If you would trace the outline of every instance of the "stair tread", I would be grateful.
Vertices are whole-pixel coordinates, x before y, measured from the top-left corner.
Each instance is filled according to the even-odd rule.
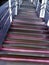
[[[10,30],[18,31],[19,29],[19,31],[28,32],[28,33],[30,32],[34,33],[33,32],[39,33],[38,32],[42,33],[43,32],[47,32],[47,30],[46,30],[34,29],[23,28],[19,28],[11,27]]]
[[[11,23],[15,24],[13,23],[17,24],[15,23],[24,24],[29,25],[27,24],[32,25],[34,24],[35,26],[35,24],[39,26],[42,25],[40,26],[44,25],[43,26],[45,25],[46,26],[44,22],[40,21],[35,20],[37,21],[34,22],[33,20],[29,22],[29,20],[27,21],[23,20],[13,19],[13,22]]]
[[[40,40],[44,40],[44,38],[39,36],[40,37],[36,36],[32,36],[26,35],[14,34],[8,34],[7,37],[8,38],[14,39],[12,38],[17,39],[24,39],[28,40],[26,39],[30,40],[28,39],[33,40],[31,39]]]
[[[49,59],[45,59],[41,58],[43,59],[35,58],[36,59],[32,58],[15,58],[11,57],[13,58],[9,57],[1,57],[0,60],[4,60],[11,61],[22,62],[30,62],[39,63],[43,63],[41,64],[45,63],[49,64]]]
[[[46,42],[43,40],[36,41],[38,40],[35,41],[35,39],[32,43],[31,41],[29,42],[30,41],[25,41],[25,43],[22,39],[22,41],[12,40],[7,39],[9,40],[6,39],[4,42],[4,43],[11,44],[27,44],[34,45],[32,44],[36,45],[45,46],[49,46],[49,42]]]
[[[22,28],[34,29],[38,29],[45,30],[43,29],[47,30],[47,28],[43,26],[42,26],[38,25],[40,26],[36,25],[37,26],[33,25],[28,25],[22,24],[24,25],[20,24],[12,24],[11,27]]]
[[[11,51],[15,52],[19,53],[17,52],[22,53],[27,53],[25,54],[29,53],[32,54],[33,53],[42,54],[46,54],[44,55],[49,54],[49,50],[40,50],[32,49],[28,49],[24,48],[26,49],[22,48],[2,48],[2,50],[7,51],[11,52],[9,51],[13,52]]]
[[[9,56],[7,55],[14,56],[18,56],[16,55],[23,56],[32,56],[39,57],[43,57],[44,58],[49,57],[49,55],[47,54],[40,54],[36,53],[38,54],[32,53],[34,54],[28,53],[30,54],[26,53],[22,53],[14,52],[14,53],[10,51],[2,51],[1,53],[0,51],[0,56],[4,54],[4,55]]]
[[[41,45],[35,44],[37,45],[33,44],[25,44],[27,43],[23,44],[21,43],[11,44],[10,42],[10,44],[5,41],[4,42],[3,47],[6,48],[4,47],[9,48],[15,48],[13,47],[18,48],[16,47],[25,48],[32,48],[37,50],[38,49],[48,50],[49,49],[47,44],[46,46],[44,45],[45,46]]]
[[[40,19],[37,19],[39,18],[35,15],[31,15],[27,14],[29,15],[20,14],[17,16],[15,17],[21,19],[27,19],[25,20],[30,19],[37,21],[35,20],[40,21]]]

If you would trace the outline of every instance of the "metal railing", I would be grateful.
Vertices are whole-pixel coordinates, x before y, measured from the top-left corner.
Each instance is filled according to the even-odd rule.
[[[49,0],[44,1],[42,0],[44,2],[40,3],[39,0],[37,0],[37,5],[36,9],[38,16],[40,16],[40,18],[44,18],[45,20],[46,25],[47,24],[48,27],[49,25]],[[39,15],[39,14],[40,14],[41,15]]]
[[[2,10],[3,8],[3,12],[1,9],[0,14],[0,47],[2,47],[2,44],[6,35],[9,28],[11,24],[13,19],[13,15],[17,15],[18,13],[18,8],[19,8],[21,4],[20,4],[19,0],[8,0],[8,1],[4,6],[3,4]],[[22,3],[22,2],[21,1],[21,3]]]

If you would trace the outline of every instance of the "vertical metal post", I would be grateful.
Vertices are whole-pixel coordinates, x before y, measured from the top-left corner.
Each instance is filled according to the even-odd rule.
[[[15,0],[15,15],[19,14],[18,13],[18,4],[17,0]]]
[[[40,17],[43,18],[45,17],[46,6],[47,4],[47,0],[42,0],[41,7],[40,13]]]
[[[12,0],[9,0],[9,11],[10,23],[12,22],[12,11],[11,6],[12,8],[11,1]]]

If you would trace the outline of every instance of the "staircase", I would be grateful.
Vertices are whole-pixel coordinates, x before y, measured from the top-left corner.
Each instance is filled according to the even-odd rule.
[[[26,65],[28,64],[29,65],[49,65],[49,38],[46,37],[49,35],[47,29],[47,28],[45,24],[42,20],[43,19],[40,19],[37,15],[36,11],[35,10],[35,6],[34,8],[32,4],[29,5],[29,1],[28,4],[25,0],[24,3],[20,6],[20,10],[18,15],[16,16],[14,16],[14,18],[10,28],[5,39],[3,43],[3,47],[1,52],[0,50],[0,58],[1,56],[0,60],[11,61],[12,61],[16,62],[14,61],[18,62],[18,65],[21,65],[19,64],[24,65],[22,64]]]

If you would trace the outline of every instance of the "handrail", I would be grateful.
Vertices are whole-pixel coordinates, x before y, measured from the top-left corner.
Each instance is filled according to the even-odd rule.
[[[4,12],[0,13],[1,14],[0,21],[0,34],[1,32],[0,39],[0,47],[2,47],[2,44],[6,35],[8,30],[10,26],[12,21],[13,13],[14,9],[19,5],[17,3],[15,6],[15,1],[13,0],[9,1],[11,0],[7,1],[9,2],[9,7],[6,3],[5,7],[3,6],[4,9],[2,10],[6,12],[2,13]],[[6,7],[6,5],[7,5],[7,6]]]
[[[7,7],[5,7],[4,12],[5,10],[7,11],[1,16],[2,18],[1,17],[0,24],[3,20],[5,18],[9,11],[8,6]],[[14,1],[11,3],[12,5],[11,9],[13,10],[15,8],[15,5],[12,4],[16,2]],[[7,9],[7,10],[6,10]],[[3,13],[3,12],[2,13]]]
[[[2,17],[0,21],[0,23],[2,23],[0,27],[2,30],[2,26],[3,27],[5,22],[6,22],[6,19],[5,21],[4,23],[3,21],[7,15],[9,16],[6,18],[11,17],[7,14],[9,13],[9,11],[8,7],[4,8],[8,10],[5,11],[4,9],[5,13],[0,17]],[[14,6],[13,4],[11,8],[14,9],[12,7]],[[13,2],[12,1],[12,3],[13,3]]]
[[[1,23],[5,17],[8,13],[9,11],[8,7],[7,6],[4,10],[4,12],[6,8],[7,10],[2,17],[0,21]],[[11,8],[13,9],[15,6],[13,4]],[[12,1],[12,3],[13,3],[13,2]]]

